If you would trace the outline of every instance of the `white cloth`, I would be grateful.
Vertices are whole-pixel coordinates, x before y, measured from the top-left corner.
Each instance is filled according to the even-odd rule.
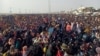
[[[71,23],[71,28],[73,29],[74,22]]]
[[[27,51],[25,52],[23,52],[22,56],[27,56]]]
[[[68,55],[65,51],[64,56],[68,56]]]

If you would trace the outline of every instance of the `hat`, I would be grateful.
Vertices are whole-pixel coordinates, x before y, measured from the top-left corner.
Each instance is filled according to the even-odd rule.
[[[67,46],[64,42],[61,47],[61,49],[67,49]]]

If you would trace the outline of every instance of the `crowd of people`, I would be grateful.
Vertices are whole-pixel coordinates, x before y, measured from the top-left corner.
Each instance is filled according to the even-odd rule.
[[[27,15],[25,14],[18,14],[16,15],[4,15],[0,16],[0,56],[100,56],[100,16],[87,16],[81,15],[81,16],[69,14],[36,14]]]

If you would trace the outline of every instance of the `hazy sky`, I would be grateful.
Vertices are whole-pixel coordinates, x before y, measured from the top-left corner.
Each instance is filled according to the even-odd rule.
[[[34,13],[48,13],[49,11],[49,6],[48,2],[49,0],[0,0],[0,13],[9,13],[11,9],[12,13],[20,13],[18,12],[23,13],[31,13],[29,12]],[[51,12],[65,11],[63,10],[67,11],[73,9],[79,8],[81,5],[84,6],[89,6],[87,7],[92,6],[96,8],[100,8],[100,0],[50,0],[50,2]]]

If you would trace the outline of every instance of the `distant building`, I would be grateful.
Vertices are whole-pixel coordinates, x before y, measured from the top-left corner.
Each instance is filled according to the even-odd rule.
[[[96,8],[90,7],[80,7],[77,9],[72,11],[73,14],[79,15],[83,14],[82,15],[84,14],[85,15],[90,15],[97,10],[94,9]]]

